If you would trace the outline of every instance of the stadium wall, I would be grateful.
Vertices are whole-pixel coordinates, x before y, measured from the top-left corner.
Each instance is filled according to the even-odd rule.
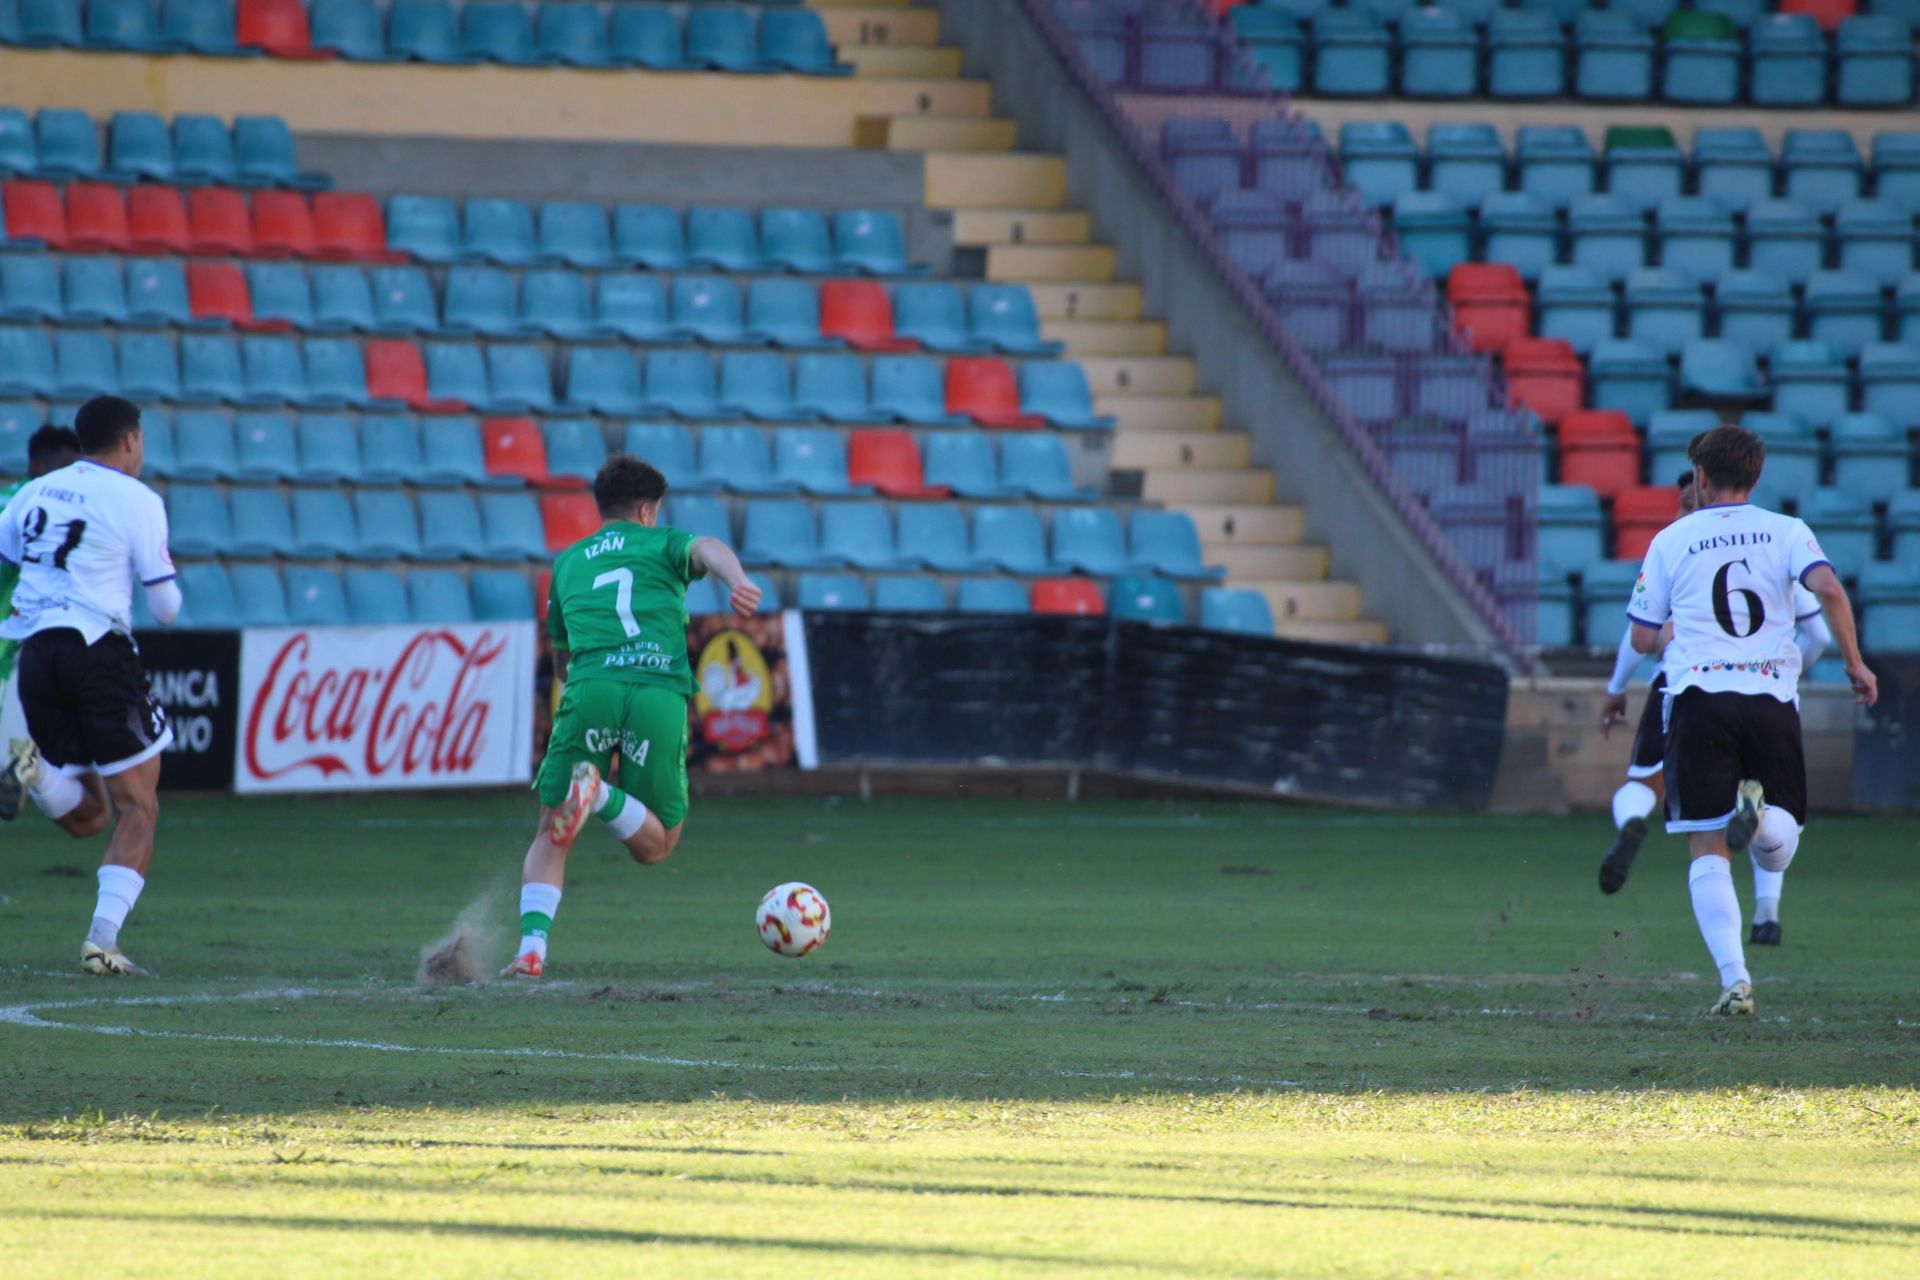
[[[992,76],[995,110],[1017,121],[1021,145],[1065,154],[1072,197],[1091,211],[1102,237],[1116,246],[1122,271],[1140,279],[1151,305],[1194,358],[1202,388],[1221,397],[1226,414],[1249,430],[1254,459],[1275,472],[1278,497],[1305,505],[1309,537],[1331,546],[1333,574],[1359,582],[1369,609],[1387,623],[1396,637],[1411,643],[1498,652],[1498,640],[1395,511],[1176,219],[1118,137],[1078,87],[1016,0],[943,0],[943,33],[963,43],[970,72]]]

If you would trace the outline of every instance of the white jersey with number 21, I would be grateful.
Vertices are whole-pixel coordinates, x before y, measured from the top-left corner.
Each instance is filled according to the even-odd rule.
[[[22,639],[45,630],[68,627],[79,631],[90,646],[110,631],[130,632],[133,578],[151,586],[175,576],[168,548],[168,523],[163,499],[142,482],[114,468],[83,460],[26,483],[0,515],[0,556],[21,566],[21,576],[12,601],[15,614],[0,626],[0,637]]]
[[[1829,563],[1804,521],[1748,504],[1705,506],[1661,530],[1650,545],[1626,611],[1633,622],[1657,629],[1671,617],[1675,633],[1666,655],[1665,668],[1670,696],[1688,688],[1767,695],[1789,702],[1796,700],[1801,655],[1793,642],[1797,611],[1794,589],[1815,566]]]

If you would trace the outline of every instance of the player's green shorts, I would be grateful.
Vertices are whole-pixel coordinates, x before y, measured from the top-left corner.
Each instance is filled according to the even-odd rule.
[[[534,784],[543,805],[558,806],[565,798],[573,768],[582,761],[592,761],[606,776],[615,753],[622,757],[617,787],[643,802],[669,830],[683,821],[689,806],[686,756],[688,721],[687,696],[664,686],[603,680],[577,680],[565,684],[548,747]]]

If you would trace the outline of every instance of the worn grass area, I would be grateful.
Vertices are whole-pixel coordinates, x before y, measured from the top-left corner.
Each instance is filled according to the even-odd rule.
[[[596,834],[575,858],[546,985],[424,989],[414,983],[419,950],[474,904],[507,935],[530,805],[518,797],[170,804],[153,882],[123,941],[162,977],[141,985],[88,982],[70,970],[92,901],[92,850],[28,818],[0,840],[0,1275],[611,1275],[728,1276],[795,1267],[826,1275],[1883,1276],[1920,1273],[1920,1111],[1910,870],[1920,823],[1816,821],[1787,884],[1785,948],[1755,955],[1761,1017],[1735,1025],[1698,1016],[1717,989],[1690,917],[1679,844],[1656,837],[1624,894],[1604,900],[1592,886],[1604,822],[1398,816],[1190,805],[732,801],[700,805],[673,861],[642,871]],[[835,936],[812,958],[786,962],[758,946],[750,914],[764,888],[796,877],[816,883],[834,904]]]

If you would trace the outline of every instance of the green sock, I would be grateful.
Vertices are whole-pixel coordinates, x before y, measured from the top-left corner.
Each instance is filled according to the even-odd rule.
[[[535,910],[521,913],[521,932],[524,937],[533,937],[546,938],[552,926],[552,916]]]
[[[628,798],[626,793],[601,782],[601,792],[604,799],[595,811],[595,816],[605,822],[612,822],[625,808]]]

